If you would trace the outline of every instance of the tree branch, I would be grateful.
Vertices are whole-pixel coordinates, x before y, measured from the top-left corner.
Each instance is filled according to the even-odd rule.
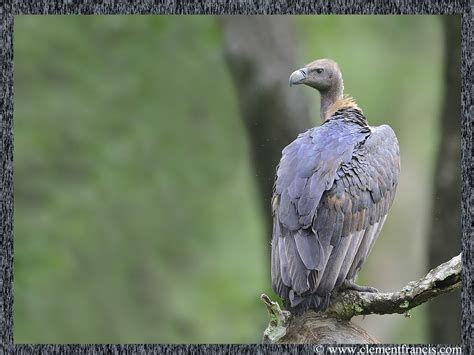
[[[351,290],[344,291],[335,295],[324,315],[349,320],[356,315],[406,313],[411,309],[441,294],[449,292],[460,287],[461,281],[461,271],[462,267],[461,254],[433,269],[424,277],[416,281],[409,282],[402,290],[391,293],[375,293],[359,292]]]
[[[334,295],[327,310],[323,313],[317,313],[310,311],[299,317],[288,317],[288,312],[281,310],[277,303],[272,301],[264,294],[260,297],[266,305],[271,317],[270,323],[264,334],[264,342],[316,343],[333,342],[344,343],[350,341],[347,334],[353,335],[353,342],[372,342],[372,338],[361,329],[350,323],[350,319],[355,316],[373,314],[391,314],[396,313],[409,315],[408,311],[431,299],[460,287],[461,283],[461,271],[462,267],[461,254],[433,269],[425,276],[419,280],[410,282],[399,291],[391,293],[376,293],[360,292],[352,290],[345,290]],[[343,338],[333,334],[329,336],[320,330],[328,329],[328,321],[331,326],[345,329],[347,333]]]

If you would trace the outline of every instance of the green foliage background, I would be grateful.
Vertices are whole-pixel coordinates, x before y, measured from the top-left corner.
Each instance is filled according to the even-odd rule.
[[[268,318],[258,295],[270,291],[268,234],[262,220],[269,210],[260,210],[244,127],[239,118],[234,89],[224,61],[220,30],[213,16],[16,16],[14,28],[14,177],[15,181],[14,250],[14,334],[16,343],[258,343]],[[442,66],[441,20],[433,16],[293,16],[296,28],[301,65],[319,57],[331,57],[341,64],[347,91],[355,97],[373,125],[388,123],[395,129],[401,144],[403,174],[395,203],[380,239],[360,279],[390,292],[425,273],[424,245],[433,161],[437,145]],[[409,321],[398,315],[361,320],[363,326],[384,342],[424,342],[424,307],[417,308]],[[298,87],[311,105],[314,122],[318,123],[318,97],[314,91]]]

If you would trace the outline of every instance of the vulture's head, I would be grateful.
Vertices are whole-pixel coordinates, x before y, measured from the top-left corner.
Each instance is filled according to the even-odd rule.
[[[330,59],[318,59],[308,64],[304,67],[293,72],[289,79],[290,86],[300,84],[304,84],[314,88],[321,92],[325,92],[329,91],[334,87],[342,87],[342,76],[339,68],[336,62]]]

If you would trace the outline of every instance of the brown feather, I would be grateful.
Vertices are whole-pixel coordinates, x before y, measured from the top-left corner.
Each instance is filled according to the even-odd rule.
[[[362,112],[360,108],[357,104],[354,98],[349,96],[345,96],[343,97],[338,99],[333,103],[330,105],[326,114],[326,119],[328,118],[336,112],[341,109],[346,108],[354,108]]]

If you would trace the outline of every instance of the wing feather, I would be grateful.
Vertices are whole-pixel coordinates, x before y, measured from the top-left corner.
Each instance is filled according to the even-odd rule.
[[[305,266],[309,270],[317,270],[321,271],[323,264],[323,260],[325,259],[324,250],[321,245],[319,239],[312,231],[308,230],[300,229],[295,235],[295,240],[298,253],[303,262]]]
[[[286,256],[288,263],[288,272],[291,284],[291,289],[299,295],[301,295],[309,289],[308,281],[307,276],[308,278],[309,270],[305,266],[298,253],[295,240],[293,235],[289,235],[282,239],[285,245]]]

